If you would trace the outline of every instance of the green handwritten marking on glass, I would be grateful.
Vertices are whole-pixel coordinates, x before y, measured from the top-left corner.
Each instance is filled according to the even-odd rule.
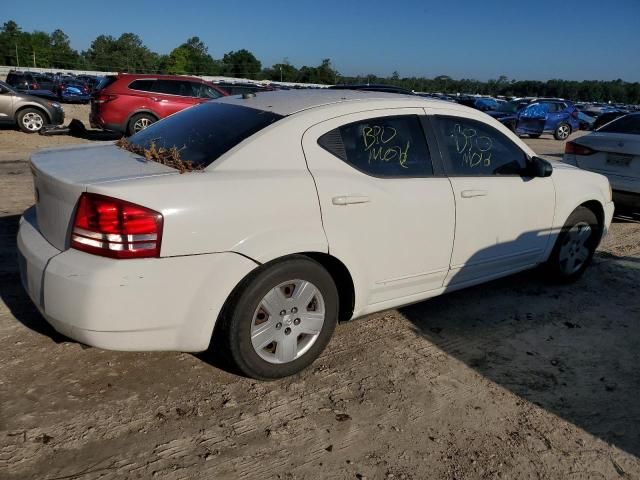
[[[491,165],[492,150],[492,139],[486,136],[479,136],[474,128],[463,128],[461,124],[456,124],[449,136],[454,139],[457,153],[460,154],[463,165],[468,166],[472,168],[480,166],[487,167]]]
[[[406,164],[410,147],[410,141],[407,141],[405,146],[389,144],[397,137],[397,130],[393,127],[375,125],[371,127],[365,125],[362,130],[362,138],[364,147],[364,151],[369,153],[368,158],[369,165],[373,162],[392,162],[397,160],[401,167],[408,168]]]

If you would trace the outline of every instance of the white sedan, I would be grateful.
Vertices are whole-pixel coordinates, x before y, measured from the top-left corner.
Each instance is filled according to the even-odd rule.
[[[56,330],[83,343],[108,349],[203,351],[213,338],[245,375],[263,379],[286,376],[305,368],[324,350],[338,321],[412,303],[544,264],[555,280],[568,281],[580,277],[610,224],[614,207],[606,177],[541,159],[503,125],[484,114],[456,104],[403,95],[339,90],[271,92],[215,100],[173,115],[130,138],[132,147],[145,149],[178,147],[180,157],[197,169],[186,173],[110,144],[76,146],[40,151],[31,158],[37,204],[22,217],[18,236],[22,281],[33,302]]]
[[[640,113],[634,113],[620,117],[601,127],[596,131],[568,142],[565,147],[564,162],[588,170],[603,174],[608,177],[618,202],[640,206]]]

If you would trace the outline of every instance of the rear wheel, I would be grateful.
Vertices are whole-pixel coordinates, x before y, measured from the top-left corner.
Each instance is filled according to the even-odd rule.
[[[223,343],[234,363],[243,374],[258,379],[275,379],[295,374],[310,365],[321,353],[329,341],[337,323],[338,313],[338,297],[336,287],[331,276],[319,263],[302,256],[295,256],[266,267],[246,282],[228,303],[223,313],[219,342]]]
[[[40,111],[36,109],[31,108],[27,108],[20,111],[17,119],[18,125],[21,130],[26,133],[37,133],[42,129],[46,122],[46,118],[44,114]]]
[[[153,123],[154,123],[158,120],[154,116],[146,113],[141,113],[133,116],[130,120],[127,128],[129,136],[133,135],[145,129]]]
[[[594,212],[584,207],[579,207],[569,216],[558,237],[551,255],[546,265],[548,271],[554,280],[565,283],[577,280],[584,272],[591,261],[600,239],[601,233],[601,228]]]
[[[569,136],[571,133],[571,127],[569,124],[565,123],[560,123],[556,128],[554,132],[554,138],[557,140],[566,140]]]

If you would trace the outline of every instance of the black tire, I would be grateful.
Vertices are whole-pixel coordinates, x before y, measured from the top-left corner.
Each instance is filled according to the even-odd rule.
[[[572,132],[571,126],[568,124],[563,122],[559,124],[558,124],[555,130],[554,131],[554,138],[557,140],[561,140],[561,141],[565,140],[569,137]]]
[[[528,136],[531,138],[536,139],[540,137],[542,135],[540,134],[529,134]]]
[[[570,283],[580,278],[590,263],[601,238],[602,232],[602,227],[593,211],[585,207],[578,207],[569,217],[560,232],[553,250],[545,266],[550,279],[560,283]],[[576,248],[572,243],[576,228],[580,231],[581,225],[590,227],[590,236],[583,242],[588,252],[581,261]],[[567,253],[575,250],[575,254],[571,254],[567,259]],[[571,269],[571,261],[576,269]]]
[[[213,344],[219,346],[242,374],[256,379],[267,380],[285,377],[299,372],[311,364],[324,350],[332,335],[338,320],[338,294],[334,281],[324,267],[317,262],[301,255],[296,255],[261,267],[238,286],[227,302],[220,317]],[[266,295],[282,284],[294,280],[309,281],[321,294],[325,313],[324,322],[316,338],[307,351],[288,363],[271,363],[259,355],[252,343],[251,330]],[[305,335],[294,336],[297,345],[300,340],[305,341]],[[279,318],[275,318],[282,328],[287,329]],[[274,352],[279,348],[277,343],[271,344]],[[295,335],[295,327],[288,323],[294,331],[290,334]],[[289,314],[284,316],[290,322]],[[264,352],[268,346],[259,351]],[[278,332],[283,335],[284,330]]]
[[[146,128],[150,125],[158,120],[157,118],[150,114],[145,113],[141,113],[135,115],[131,117],[127,126],[127,132],[128,136],[134,135],[136,133]]]
[[[25,133],[38,133],[48,121],[47,115],[41,110],[34,108],[26,108],[19,111],[17,118],[18,127]]]

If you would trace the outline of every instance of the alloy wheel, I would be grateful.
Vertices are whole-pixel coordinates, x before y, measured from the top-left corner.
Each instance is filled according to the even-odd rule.
[[[44,121],[41,115],[35,112],[29,112],[24,115],[22,119],[22,123],[26,129],[35,132],[40,130],[44,126]]]

